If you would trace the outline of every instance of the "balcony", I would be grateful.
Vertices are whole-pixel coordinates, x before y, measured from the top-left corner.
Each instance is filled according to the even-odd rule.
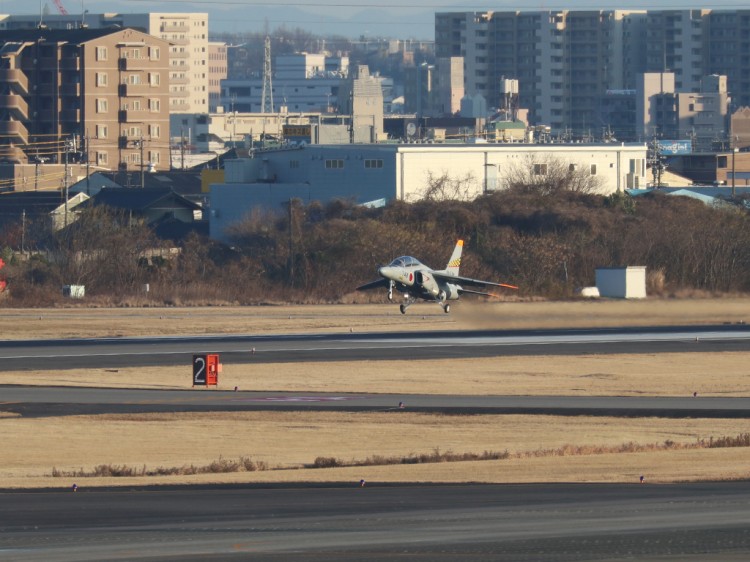
[[[21,121],[28,120],[28,104],[20,95],[0,95],[0,110],[5,110],[9,112],[14,120]]]
[[[190,79],[186,77],[170,77],[169,81],[170,85],[185,85],[190,83]]]
[[[150,65],[150,59],[144,58],[121,57],[118,60],[119,69],[123,71],[135,71],[144,70],[146,66]]]
[[[0,83],[7,84],[16,93],[25,95],[28,94],[28,79],[25,73],[17,69],[0,69]]]
[[[169,38],[166,40],[175,45],[189,45],[190,43],[190,39],[188,38],[181,38],[173,39]]]
[[[61,92],[63,96],[68,96],[81,97],[81,87],[80,83],[66,83],[61,86]]]
[[[120,110],[118,113],[118,118],[119,122],[124,123],[143,123],[147,121],[150,114],[150,112],[142,109],[138,110],[134,109],[130,109],[128,110]]]
[[[28,144],[28,140],[29,134],[27,129],[21,122],[15,121],[0,121],[0,137],[6,138],[12,142],[18,142],[24,144]]]
[[[170,111],[175,111],[179,112],[182,111],[186,111],[190,109],[190,105],[187,101],[181,100],[175,100],[174,103],[170,103],[169,108]]]
[[[63,109],[60,113],[60,120],[66,122],[73,122],[78,123],[81,119],[81,109]]]
[[[0,145],[0,161],[24,164],[28,162],[25,152],[19,147],[11,145]]]
[[[169,55],[171,60],[172,59],[186,59],[190,56],[188,52],[184,51],[171,51]]]
[[[80,64],[80,57],[71,58],[65,57],[59,61],[59,67],[63,70],[72,70],[79,71],[81,67]]]
[[[160,26],[160,32],[165,33],[188,33],[190,29],[189,26],[183,23],[165,23]]]
[[[146,83],[142,83],[138,84],[119,84],[119,95],[122,97],[131,97],[142,96],[148,93],[149,89],[149,85]]]

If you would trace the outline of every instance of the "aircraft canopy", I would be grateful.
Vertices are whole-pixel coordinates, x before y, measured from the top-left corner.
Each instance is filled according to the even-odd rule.
[[[422,265],[417,259],[411,256],[403,256],[395,259],[391,262],[390,267],[414,267]]]

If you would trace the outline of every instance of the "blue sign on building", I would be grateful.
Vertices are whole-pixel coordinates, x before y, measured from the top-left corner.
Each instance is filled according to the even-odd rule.
[[[692,140],[659,140],[658,142],[660,153],[665,156],[689,154],[692,152]]]

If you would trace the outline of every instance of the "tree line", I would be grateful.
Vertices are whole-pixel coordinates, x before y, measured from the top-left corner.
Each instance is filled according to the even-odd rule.
[[[650,294],[668,294],[684,292],[737,293],[750,291],[750,233],[748,214],[743,206],[711,207],[687,197],[670,197],[658,192],[635,198],[623,194],[595,195],[586,190],[552,189],[546,181],[536,190],[526,183],[479,197],[473,201],[424,199],[413,203],[394,201],[380,209],[365,208],[344,200],[306,205],[296,199],[279,212],[256,210],[232,227],[228,246],[194,235],[178,243],[160,241],[146,223],[99,206],[85,211],[75,223],[57,232],[41,226],[28,227],[21,253],[17,226],[0,230],[0,256],[7,264],[2,272],[9,285],[1,303],[11,306],[47,306],[61,303],[61,285],[84,284],[88,302],[114,305],[171,305],[252,304],[267,302],[349,302],[385,298],[385,293],[355,295],[353,288],[376,277],[377,267],[400,255],[412,255],[435,268],[443,268],[457,239],[465,240],[461,275],[512,283],[520,287],[519,295],[564,298],[573,296],[580,287],[593,285],[596,267],[646,265]]]

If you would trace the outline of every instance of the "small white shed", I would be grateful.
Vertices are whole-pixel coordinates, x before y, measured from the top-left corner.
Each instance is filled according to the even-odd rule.
[[[602,297],[619,298],[646,298],[646,266],[628,266],[626,267],[609,267],[596,269],[596,285]]]

